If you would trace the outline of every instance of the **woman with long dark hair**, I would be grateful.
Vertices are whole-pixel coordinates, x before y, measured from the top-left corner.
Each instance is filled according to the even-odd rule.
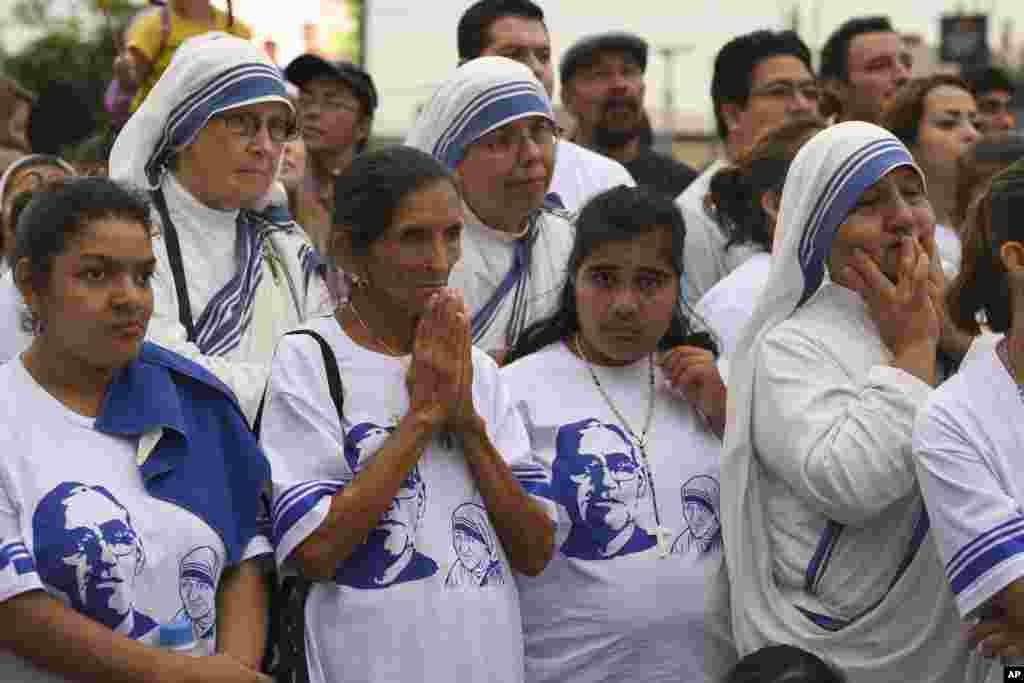
[[[681,307],[677,288],[682,271],[683,219],[673,202],[653,189],[618,187],[590,199],[579,215],[565,284],[555,314],[527,329],[502,372],[528,428],[532,450],[543,466],[543,475],[523,478],[526,489],[549,500],[558,510],[556,553],[547,569],[537,577],[518,577],[526,644],[527,682],[573,682],[598,680],[715,681],[729,662],[730,646],[704,599],[712,591],[709,579],[721,560],[718,462],[725,393],[714,365],[713,346],[707,337],[694,334],[691,320]]]

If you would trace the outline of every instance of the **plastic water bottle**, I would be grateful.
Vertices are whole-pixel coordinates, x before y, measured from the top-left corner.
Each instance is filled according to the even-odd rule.
[[[191,621],[186,618],[179,618],[159,626],[158,646],[176,653],[194,657],[202,657],[201,644],[195,640]]]

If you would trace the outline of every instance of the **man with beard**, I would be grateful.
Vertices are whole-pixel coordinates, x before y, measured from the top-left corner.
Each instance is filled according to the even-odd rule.
[[[625,33],[607,33],[582,39],[570,48],[561,62],[560,73],[563,87],[562,98],[564,105],[576,120],[574,141],[622,163],[638,184],[650,186],[675,198],[697,177],[697,173],[687,165],[654,151],[642,143],[645,124],[643,101],[645,91],[644,74],[647,65],[648,45],[641,37]]]
[[[828,38],[821,52],[820,79],[829,97],[829,114],[835,114],[838,121],[858,120],[878,123],[886,105],[897,91],[910,79],[913,64],[912,56],[904,45],[900,34],[895,31],[887,16],[855,17],[842,25]]]
[[[794,32],[760,30],[734,38],[722,47],[715,59],[711,92],[718,134],[726,144],[726,158],[712,163],[677,199],[687,227],[685,242],[683,295],[689,306],[694,307],[705,292],[762,248],[754,243],[730,244],[730,234],[712,218],[704,202],[712,177],[731,160],[736,159],[765,132],[797,118],[818,116],[819,112],[820,88],[813,74],[809,49]]]
[[[520,62],[529,68],[543,85],[550,99],[554,94],[554,78],[551,60],[551,42],[542,9],[530,0],[479,0],[462,15],[458,27],[458,47],[460,64],[482,56],[502,56]],[[557,146],[553,176],[548,196],[569,211],[578,211],[588,199],[599,193],[620,185],[635,186],[633,178],[620,163],[567,140],[559,139]]]

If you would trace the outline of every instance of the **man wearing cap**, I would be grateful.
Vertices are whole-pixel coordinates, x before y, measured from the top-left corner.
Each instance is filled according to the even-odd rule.
[[[285,69],[285,78],[298,87],[301,131],[306,145],[308,163],[304,190],[300,196],[300,207],[292,207],[293,213],[309,234],[328,235],[331,222],[334,180],[365,147],[370,136],[374,113],[378,103],[378,94],[370,75],[358,66],[347,62],[329,62],[313,54],[303,54],[292,61]]]
[[[460,64],[481,56],[502,56],[520,62],[529,68],[543,85],[549,97],[553,99],[554,79],[551,57],[551,44],[543,10],[531,0],[480,0],[468,8],[459,20],[457,37]],[[621,163],[561,138],[557,144],[554,173],[548,198],[571,212],[578,211],[589,198],[605,190],[621,185],[632,186],[636,183]]]
[[[574,141],[616,160],[623,164],[638,184],[650,186],[674,198],[696,178],[697,173],[687,165],[656,152],[642,143],[645,124],[643,101],[645,91],[644,74],[647,63],[648,47],[646,42],[637,36],[625,33],[607,33],[584,38],[572,46],[561,60],[560,73],[563,88],[562,99],[566,108],[574,117],[577,124]]]

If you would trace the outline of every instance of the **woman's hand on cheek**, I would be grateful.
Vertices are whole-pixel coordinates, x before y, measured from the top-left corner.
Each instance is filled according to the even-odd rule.
[[[659,363],[670,385],[685,396],[698,410],[705,417],[713,431],[720,435],[724,433],[726,409],[727,391],[716,364],[714,356],[711,352],[703,348],[687,346],[678,346],[660,356]]]

